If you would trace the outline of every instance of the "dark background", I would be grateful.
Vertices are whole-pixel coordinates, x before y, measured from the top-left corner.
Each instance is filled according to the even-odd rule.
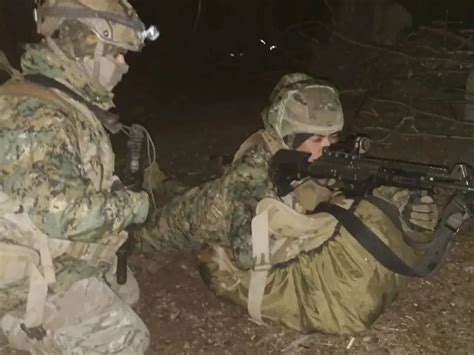
[[[284,31],[293,25],[314,19],[330,24],[332,14],[336,18],[339,27],[347,26],[351,22],[359,23],[360,32],[368,34],[373,21],[374,7],[377,2],[391,3],[384,0],[294,0],[290,1],[276,0],[242,0],[238,1],[218,0],[190,0],[166,1],[133,0],[133,4],[146,24],[155,23],[161,31],[161,39],[145,50],[147,54],[142,61],[160,61],[155,55],[180,55],[191,48],[195,51],[191,57],[199,56],[203,49],[250,45],[256,38],[267,38],[271,42],[279,42]],[[0,5],[0,48],[7,53],[13,62],[17,61],[24,43],[36,40],[33,16],[34,0],[1,0]],[[415,26],[431,23],[436,20],[446,21],[453,27],[474,26],[474,1],[464,0],[449,1],[437,0],[399,0],[412,14]],[[344,18],[345,8],[356,7],[350,18]],[[201,7],[199,21],[196,20],[199,7]],[[326,4],[332,6],[330,11]]]

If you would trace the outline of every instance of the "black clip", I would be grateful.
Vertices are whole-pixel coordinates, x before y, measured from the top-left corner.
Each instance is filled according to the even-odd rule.
[[[35,339],[39,341],[41,341],[47,334],[42,325],[35,327],[29,328],[23,323],[19,325],[21,326],[20,327],[26,334],[30,339]]]

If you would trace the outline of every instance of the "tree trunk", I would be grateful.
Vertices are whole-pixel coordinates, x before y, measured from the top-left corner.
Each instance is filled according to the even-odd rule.
[[[474,69],[471,69],[471,70],[468,76],[466,86],[465,101],[466,101],[464,109],[464,119],[467,121],[474,121]]]

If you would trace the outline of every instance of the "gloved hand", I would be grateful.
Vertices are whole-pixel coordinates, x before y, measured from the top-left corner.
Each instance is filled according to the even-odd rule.
[[[130,205],[127,207],[131,209],[131,215],[133,216],[132,223],[136,224],[140,224],[144,223],[148,215],[150,203],[149,195],[145,191],[137,192],[129,190],[124,191],[131,196],[129,200]]]
[[[404,217],[410,228],[415,229],[428,230],[433,231],[437,225],[439,217],[439,210],[434,200],[430,195],[417,193],[413,193],[410,197],[402,212],[402,216]]]
[[[121,180],[117,176],[113,176],[112,191],[115,191],[126,196],[125,198],[127,202],[123,208],[126,210],[126,215],[133,217],[129,223],[135,224],[139,224],[143,223],[146,219],[148,215],[150,206],[150,200],[149,196],[147,192],[143,190],[137,191],[134,189],[127,189],[123,184]]]

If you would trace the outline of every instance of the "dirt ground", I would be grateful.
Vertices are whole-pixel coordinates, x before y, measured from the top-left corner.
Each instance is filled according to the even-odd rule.
[[[474,241],[465,237],[457,242],[444,266],[437,275],[421,280],[413,280],[408,287],[400,292],[400,296],[375,323],[371,329],[354,337],[317,334],[302,335],[275,324],[263,327],[250,322],[244,309],[216,298],[204,285],[196,269],[196,264],[191,256],[180,256],[170,259],[147,257],[137,257],[133,262],[141,287],[142,294],[138,310],[151,331],[152,345],[147,354],[341,354],[345,353],[364,354],[474,354],[473,334],[474,307],[472,297],[474,293],[474,261]]]

